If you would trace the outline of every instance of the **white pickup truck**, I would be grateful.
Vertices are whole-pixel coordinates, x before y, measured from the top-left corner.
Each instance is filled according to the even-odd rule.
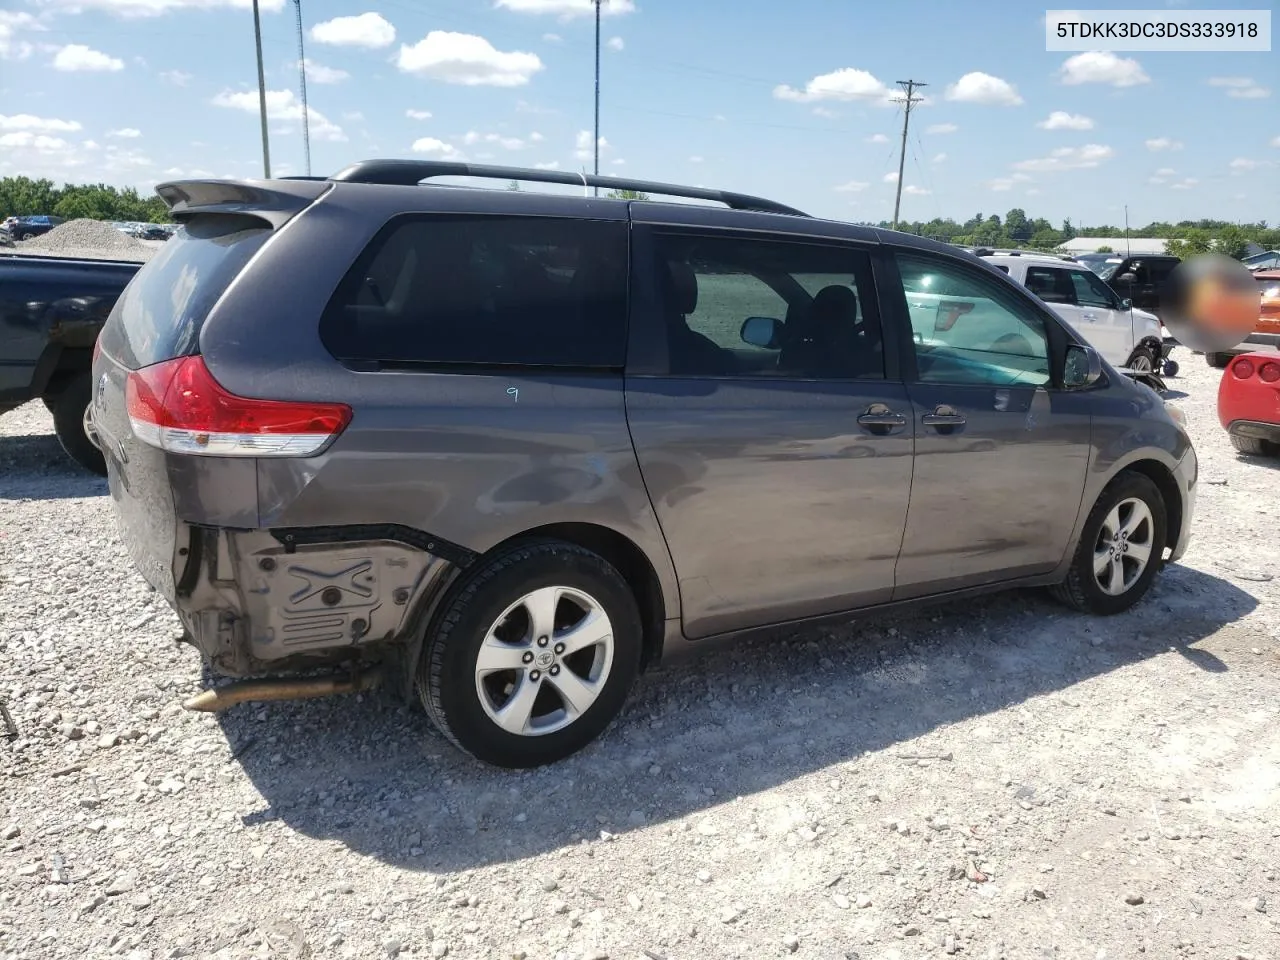
[[[1163,327],[1155,315],[1133,307],[1128,300],[1123,300],[1091,270],[1084,265],[1049,256],[1019,254],[988,254],[982,259],[1004,272],[1031,291],[1080,334],[1112,365],[1142,373],[1150,373],[1159,369],[1163,351]]]

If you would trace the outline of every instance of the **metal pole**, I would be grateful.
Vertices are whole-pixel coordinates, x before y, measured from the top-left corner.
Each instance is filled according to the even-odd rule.
[[[593,140],[594,160],[593,171],[595,175],[599,176],[599,157],[600,123],[599,119],[600,105],[600,41],[601,19],[601,7],[604,0],[594,0],[595,4],[595,82],[594,105],[594,136]],[[593,191],[595,196],[598,196],[598,186]]]
[[[895,81],[905,89],[905,98],[896,98],[894,102],[901,102],[905,104],[898,173],[892,229],[897,229],[899,219],[900,203],[902,191],[909,118],[913,104],[922,98],[913,98],[912,94],[916,87],[922,87],[927,85],[910,79],[906,81]]]
[[[265,82],[261,37],[259,7],[258,0],[253,0],[252,7],[253,13],[260,106],[264,178],[270,179],[271,175]]]
[[[1131,251],[1129,239],[1129,221],[1127,203],[1124,207],[1125,225],[1126,258],[1131,255]]]
[[[295,0],[298,40],[300,91],[304,145],[305,171],[307,176],[311,176],[311,157],[309,137],[309,113],[306,86],[306,78],[305,55],[303,39],[303,27],[301,5],[301,0]]]

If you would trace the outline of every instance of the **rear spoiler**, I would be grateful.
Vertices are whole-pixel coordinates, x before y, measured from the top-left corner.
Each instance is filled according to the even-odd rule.
[[[326,182],[310,180],[274,180],[270,181],[234,180],[185,180],[161,183],[156,186],[156,193],[165,201],[174,220],[180,222],[205,214],[239,215],[256,217],[278,228],[317,199],[332,186]]]

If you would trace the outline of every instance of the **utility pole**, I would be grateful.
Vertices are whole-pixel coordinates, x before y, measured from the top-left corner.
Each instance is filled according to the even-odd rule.
[[[298,37],[298,45],[300,92],[300,96],[302,116],[302,126],[304,141],[305,172],[307,176],[311,176],[311,157],[309,137],[309,114],[306,87],[306,78],[305,55],[303,39],[303,26],[301,6],[301,0],[294,0],[295,5]]]
[[[600,109],[600,72],[601,8],[604,0],[594,0],[595,10],[595,80],[594,103],[594,135],[593,139],[594,159],[593,173],[599,176],[599,153],[600,131],[599,115]],[[593,189],[593,195],[598,196],[598,186]]]
[[[904,81],[895,81],[905,90],[905,96],[896,98],[892,102],[904,104],[904,118],[901,139],[900,157],[892,228],[896,230],[898,225],[901,196],[902,192],[909,119],[913,105],[923,99],[912,95],[916,88],[927,86],[927,84],[910,80]]]
[[[259,91],[264,178],[269,180],[271,176],[265,83],[260,24],[259,5],[258,0],[253,0],[252,6],[253,14]]]
[[[1129,238],[1129,221],[1127,203],[1124,207],[1125,227],[1126,257],[1130,256],[1131,252]]]

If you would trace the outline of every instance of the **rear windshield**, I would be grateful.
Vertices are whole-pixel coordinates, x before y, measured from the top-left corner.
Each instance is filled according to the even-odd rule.
[[[395,219],[379,233],[344,278],[321,320],[321,338],[334,357],[357,366],[396,367],[427,365],[539,366],[600,369],[622,367],[625,351],[627,294],[627,224],[620,222],[528,217],[406,215]]]
[[[248,216],[212,215],[197,218],[180,228],[157,255],[140,269],[119,300],[113,320],[104,336],[104,350],[124,365],[134,369],[197,352],[200,329],[221,294],[268,237],[272,229],[260,219]]]

